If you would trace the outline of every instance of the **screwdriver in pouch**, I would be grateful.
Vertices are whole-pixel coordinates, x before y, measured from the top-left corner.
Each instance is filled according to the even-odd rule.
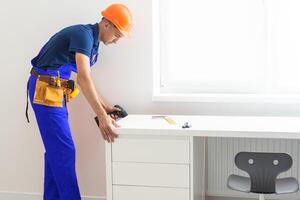
[[[57,87],[61,87],[60,74],[58,70],[57,72],[57,76],[56,85]]]

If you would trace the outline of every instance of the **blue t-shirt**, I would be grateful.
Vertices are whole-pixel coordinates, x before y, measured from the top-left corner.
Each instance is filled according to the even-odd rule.
[[[32,60],[32,64],[36,67],[43,69],[57,68],[64,65],[70,64],[75,65],[75,53],[78,52],[87,55],[92,61],[98,52],[99,42],[98,36],[99,32],[98,23],[94,24],[82,25],[76,25],[65,28],[53,35],[47,43],[43,47],[38,55]]]

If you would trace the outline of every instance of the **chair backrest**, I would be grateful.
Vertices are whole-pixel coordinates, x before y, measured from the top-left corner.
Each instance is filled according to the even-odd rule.
[[[239,152],[235,157],[235,163],[238,168],[248,173],[250,177],[251,181],[251,192],[258,193],[271,194],[276,192],[275,184],[277,176],[281,173],[286,171],[290,169],[293,161],[291,156],[285,153],[273,153],[251,152]]]

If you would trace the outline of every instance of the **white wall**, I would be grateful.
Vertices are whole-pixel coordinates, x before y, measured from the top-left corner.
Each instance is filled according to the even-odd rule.
[[[43,155],[44,151],[32,110],[30,109],[31,124],[27,124],[24,113],[26,96],[25,90],[30,66],[30,60],[53,33],[66,26],[81,23],[94,23],[100,19],[99,14],[100,10],[113,1],[105,0],[100,1],[92,0],[87,1],[71,0],[39,0],[18,1],[14,0],[6,1],[2,0],[0,10],[1,35],[0,40],[1,86],[1,105],[0,163],[0,189],[3,195],[12,192],[41,193],[43,189]],[[95,82],[99,91],[112,104],[117,103],[124,106],[130,113],[156,114],[160,113],[173,114],[179,114],[262,115],[300,115],[300,105],[243,104],[189,103],[164,103],[152,102],[152,72],[151,0],[119,0],[131,8],[134,14],[134,27],[131,38],[122,40],[118,45],[109,47],[101,46],[100,51],[100,60],[92,71]],[[77,150],[77,169],[79,182],[82,195],[88,196],[105,197],[105,188],[104,143],[93,120],[94,115],[81,94],[70,106],[70,121]]]
[[[2,88],[1,103],[0,160],[0,199],[6,199],[10,192],[42,194],[43,186],[43,156],[44,150],[31,106],[29,112],[31,123],[27,124],[25,117],[25,111],[26,95],[25,90],[30,68],[30,59],[36,55],[43,44],[57,31],[66,26],[83,23],[94,23],[100,20],[100,11],[115,1],[105,0],[98,1],[94,0],[85,1],[73,0],[36,0],[20,1],[13,0],[9,1],[1,1],[0,14],[1,33],[0,42],[0,58],[2,77],[0,81]],[[100,91],[113,103],[119,103],[128,106],[128,97],[133,96],[140,91],[132,88],[132,84],[137,81],[139,86],[144,79],[144,68],[147,64],[147,77],[151,75],[151,23],[151,1],[130,0],[122,1],[133,11],[135,28],[133,29],[132,38],[123,40],[116,46],[107,47],[101,46],[100,60],[92,71],[95,81]],[[96,127],[93,120],[94,115],[82,95],[70,104],[70,121],[77,150],[77,169],[79,182],[82,195],[101,197],[105,196],[105,186],[104,143],[99,131]],[[143,95],[150,94],[151,81],[147,83],[148,90]],[[136,65],[139,70],[132,71]],[[142,103],[139,108],[133,109],[143,109]],[[130,83],[126,84],[129,77]],[[143,86],[138,89],[143,91]]]

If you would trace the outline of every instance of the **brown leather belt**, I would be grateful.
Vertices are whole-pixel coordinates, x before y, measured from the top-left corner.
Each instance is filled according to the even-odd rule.
[[[40,75],[32,68],[30,72],[30,74],[34,76],[39,80],[47,83],[51,85],[54,84],[55,80],[57,80],[57,77],[54,76]],[[27,120],[28,124],[30,121],[29,122],[28,110],[28,105],[29,91],[29,87],[30,79],[28,79],[27,84],[27,101],[25,113]],[[68,80],[62,79],[60,79],[61,85],[64,88],[68,89]]]
[[[58,78],[54,76],[40,75],[32,68],[30,72],[30,74],[36,77],[37,79],[38,77],[38,80],[45,82],[51,85],[55,83],[53,82]],[[61,83],[61,86],[65,88],[68,88],[67,80],[63,79],[60,79]]]

